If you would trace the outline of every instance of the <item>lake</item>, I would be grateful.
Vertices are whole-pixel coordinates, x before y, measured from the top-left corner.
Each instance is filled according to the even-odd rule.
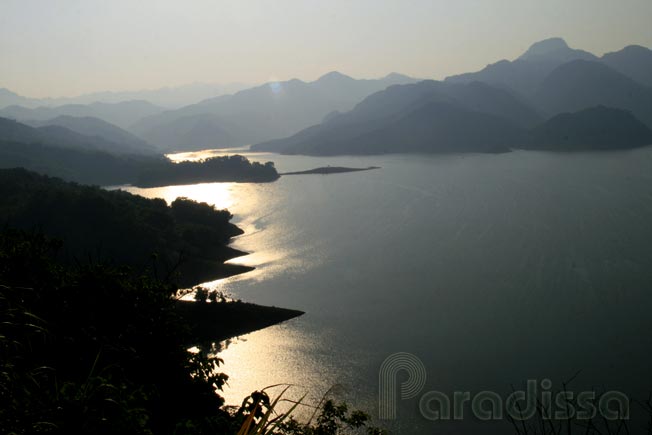
[[[650,367],[652,348],[652,147],[628,152],[576,153],[515,152],[495,155],[478,154],[434,156],[398,155],[351,157],[311,157],[239,152],[256,161],[273,161],[280,173],[324,166],[382,167],[372,171],[327,175],[282,176],[277,182],[266,184],[218,183],[146,189],[126,188],[131,192],[172,201],[180,195],[229,209],[245,232],[232,245],[252,254],[231,261],[256,266],[256,271],[207,284],[246,301],[304,310],[305,316],[234,340],[221,353],[223,371],[232,377],[224,393],[228,403],[237,404],[252,391],[276,383],[296,383],[295,396],[306,392],[316,401],[332,386],[334,395],[378,416],[379,366],[396,351],[413,354],[423,363],[428,378],[416,397],[397,400],[397,418],[385,423],[397,433],[513,433],[509,421],[482,422],[468,412],[461,421],[429,421],[419,413],[419,398],[434,389],[452,398],[455,391],[493,391],[502,397],[525,387],[527,380],[551,380],[550,390],[560,390],[572,378],[566,389],[579,393],[587,389],[622,391],[632,399],[644,399],[652,388]],[[171,156],[178,159],[225,154],[222,150]],[[401,371],[397,376],[398,385],[408,377]]]

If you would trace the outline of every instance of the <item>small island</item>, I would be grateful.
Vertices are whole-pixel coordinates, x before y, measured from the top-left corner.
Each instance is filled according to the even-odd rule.
[[[277,180],[279,176],[272,162],[261,163],[257,162],[252,162],[240,155],[214,157],[197,161],[184,161],[176,163],[166,160],[144,167],[134,185],[138,187],[156,187],[172,185],[182,185],[213,182],[271,182]]]
[[[298,175],[319,174],[324,175],[340,173],[355,172],[372,170],[376,169],[380,169],[380,167],[372,166],[365,168],[359,168],[337,167],[328,166],[326,167],[321,167],[303,171],[291,172],[284,173],[278,174],[282,176],[287,175]]]

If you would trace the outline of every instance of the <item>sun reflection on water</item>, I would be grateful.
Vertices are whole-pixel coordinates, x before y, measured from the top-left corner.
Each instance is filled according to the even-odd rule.
[[[292,233],[288,229],[278,225],[274,216],[277,210],[273,200],[276,190],[267,184],[224,182],[226,183],[205,183],[190,185],[180,185],[151,188],[140,188],[132,186],[118,186],[114,187],[149,198],[161,198],[170,203],[179,197],[185,197],[212,205],[219,209],[227,209],[234,214],[233,222],[245,232],[241,236],[234,237],[230,246],[248,254],[231,259],[228,263],[255,267],[252,272],[204,283],[201,285],[210,289],[217,289],[224,292],[230,292],[239,284],[246,280],[258,281],[271,277],[284,270],[304,268],[307,261],[297,252],[287,252],[287,246],[293,245],[285,242]]]
[[[205,202],[209,204],[214,205],[216,209],[225,209],[233,207],[235,202],[234,195],[234,187],[236,183],[200,183],[202,184],[169,186],[152,188],[140,188],[129,186],[119,187],[122,189],[132,193],[151,198],[161,198],[170,203],[179,197],[186,197],[201,202]]]
[[[317,403],[324,393],[334,386],[333,381],[337,376],[336,371],[315,360],[311,359],[310,355],[317,355],[318,340],[300,328],[301,319],[299,318],[274,326],[223,343],[219,355],[224,361],[219,370],[229,375],[229,379],[221,394],[228,405],[239,405],[243,399],[253,392],[274,384],[283,384],[291,381],[293,386],[287,398],[297,399],[306,394],[306,403]],[[314,370],[314,366],[320,366],[321,370]],[[279,393],[274,389],[272,393]],[[310,408],[303,411],[312,411]]]
[[[242,147],[215,149],[209,149],[189,152],[173,153],[165,156],[173,162],[178,163],[184,161],[197,161],[220,156],[242,155],[249,158],[257,156],[266,155],[266,153],[256,152],[250,151],[248,146]]]
[[[303,270],[311,264],[301,245],[292,242],[299,232],[288,227],[286,220],[279,219],[280,205],[279,196],[285,194],[279,184],[235,183],[204,183],[151,188],[141,188],[130,186],[118,186],[114,187],[149,198],[161,198],[170,203],[180,196],[213,205],[218,209],[228,209],[234,216],[233,220],[245,233],[234,238],[230,246],[249,254],[228,260],[229,263],[256,267],[252,272],[200,284],[209,289],[215,289],[235,298],[242,298],[254,303],[243,292],[249,285],[289,271]],[[315,404],[326,391],[330,389],[337,378],[337,372],[334,367],[322,367],[323,363],[312,359],[321,354],[317,349],[322,342],[302,327],[304,320],[298,318],[238,338],[223,344],[219,356],[225,363],[218,369],[229,375],[230,379],[222,394],[230,405],[239,405],[246,396],[271,384],[291,382],[295,384],[289,396],[296,399],[308,392],[307,400]],[[227,150],[211,150],[189,153],[182,153],[168,156],[174,161],[202,159],[217,155],[236,154],[248,155],[244,149]],[[189,294],[184,297],[191,299],[193,295]],[[306,412],[312,412],[311,408],[306,408]]]

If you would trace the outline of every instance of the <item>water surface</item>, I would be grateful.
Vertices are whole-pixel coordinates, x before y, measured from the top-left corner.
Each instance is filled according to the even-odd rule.
[[[253,160],[274,161],[279,172],[304,170],[328,165],[354,167],[381,166],[380,170],[330,175],[288,176],[269,184],[218,183],[147,189],[128,188],[133,192],[170,201],[181,195],[229,209],[245,232],[232,246],[253,253],[233,261],[258,267],[254,272],[209,284],[246,301],[306,310],[303,317],[239,338],[222,352],[223,370],[232,377],[224,393],[229,403],[238,404],[249,392],[274,383],[295,383],[317,398],[335,384],[340,395],[373,413],[377,412],[378,369],[384,358],[397,351],[416,354],[427,367],[426,389],[447,392],[493,390],[505,395],[529,379],[551,379],[555,389],[581,369],[570,388],[618,389],[639,400],[652,390],[650,363],[652,327],[652,148],[628,152],[563,154],[534,152],[515,152],[498,155],[330,157],[310,157],[244,153]],[[390,425],[402,433],[478,433],[477,422],[470,417],[461,422],[443,424],[426,421],[417,413],[418,399],[399,402],[399,419]],[[510,433],[509,422],[481,426],[480,432]]]

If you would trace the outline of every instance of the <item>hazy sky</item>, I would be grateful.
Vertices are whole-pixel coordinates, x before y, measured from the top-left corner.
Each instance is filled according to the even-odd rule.
[[[441,78],[454,73],[476,70],[502,58],[514,59],[533,42],[552,36],[563,36],[570,45],[600,54],[634,43],[652,47],[652,0],[257,0],[0,0],[0,86],[28,96],[38,97],[71,95],[102,90],[131,90],[197,82],[223,83],[234,82],[260,82],[293,78],[311,80],[328,71],[337,70],[355,77],[377,77],[395,71],[419,77]]]

